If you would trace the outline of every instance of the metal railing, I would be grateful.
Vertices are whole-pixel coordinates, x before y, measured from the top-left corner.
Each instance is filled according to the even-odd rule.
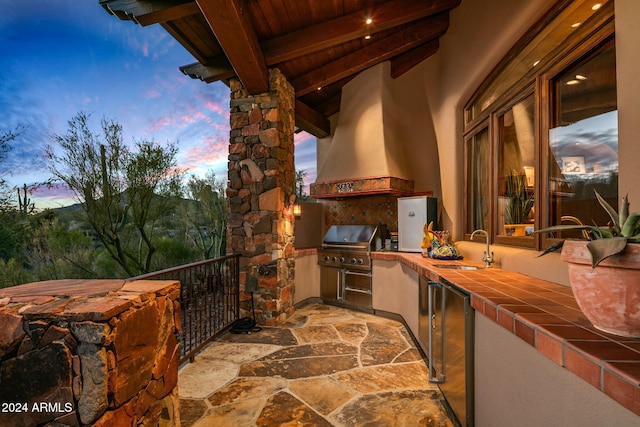
[[[126,279],[129,281],[146,279],[167,280],[178,280],[180,284],[181,327],[180,340],[180,365],[188,360],[193,362],[196,353],[212,340],[230,328],[231,324],[239,318],[239,255],[231,255],[223,257],[189,264],[146,274]]]

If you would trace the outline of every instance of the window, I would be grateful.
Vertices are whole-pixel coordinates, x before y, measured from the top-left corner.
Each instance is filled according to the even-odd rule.
[[[489,134],[488,127],[485,126],[478,132],[470,137],[466,142],[467,162],[466,168],[467,172],[466,182],[467,194],[466,204],[469,208],[467,218],[467,225],[466,229],[472,231],[476,229],[488,229],[489,223],[489,188],[490,167]]]
[[[494,242],[538,249],[547,244],[547,237],[531,233],[536,229],[566,222],[606,223],[594,194],[594,188],[613,206],[617,206],[617,179],[618,169],[614,22],[612,1],[602,2],[601,8],[594,8],[591,0],[559,1],[533,29],[520,40],[504,60],[478,89],[465,108],[465,225],[467,236],[478,228],[488,230]],[[580,232],[572,234],[551,237],[581,237]]]
[[[498,158],[498,187],[497,210],[499,221],[498,235],[513,237],[531,236],[534,229],[534,208],[535,196],[534,187],[536,158],[535,153],[534,95],[529,95],[524,100],[517,102],[498,118],[499,135],[498,140],[499,153]]]
[[[586,58],[571,66],[551,81],[552,91],[552,118],[548,141],[549,184],[548,195],[550,205],[548,223],[554,225],[563,223],[604,224],[610,221],[596,199],[594,189],[613,206],[617,207],[618,193],[618,160],[615,59],[615,44],[612,39]],[[578,233],[564,233],[563,237],[581,237]]]

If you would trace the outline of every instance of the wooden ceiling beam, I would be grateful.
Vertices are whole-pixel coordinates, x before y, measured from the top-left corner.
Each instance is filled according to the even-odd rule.
[[[100,0],[100,3],[106,11],[122,20],[130,20],[142,26],[146,26],[178,19],[200,13],[198,6],[191,0],[169,0],[155,1],[129,0]]]
[[[357,12],[279,36],[265,41],[261,44],[267,65],[271,65],[286,61],[336,45],[413,21],[437,14],[457,6],[462,0],[437,0],[428,2],[423,0],[394,0],[382,4],[370,10],[368,15],[374,20],[371,25],[365,24],[365,12]]]
[[[355,13],[264,41],[261,45],[267,66],[272,65],[320,50],[327,47],[383,30],[447,10],[461,0],[438,0],[432,3],[416,0],[395,0],[383,4],[374,9],[371,13],[374,24],[368,27],[363,24],[364,16],[362,12]],[[231,65],[227,60],[228,70],[220,66],[227,57],[223,55],[203,61],[206,77],[203,79],[203,69],[198,69],[194,76],[190,70],[194,70],[195,64],[186,65],[180,68],[186,74],[209,83],[230,78],[229,73],[232,69]],[[216,68],[220,75],[214,75]],[[210,66],[213,61],[216,65]]]
[[[319,138],[324,138],[330,134],[331,128],[329,120],[315,110],[308,106],[298,99],[295,100],[295,126]]]
[[[267,67],[247,10],[245,10],[242,0],[195,0],[237,75],[247,91],[251,94],[263,93],[268,91],[268,76]]]
[[[326,99],[316,106],[314,107],[319,113],[325,115],[323,116],[329,117],[339,112],[340,110],[342,92],[341,91]]]
[[[448,14],[441,14],[435,17],[419,21],[379,41],[373,42],[360,50],[331,62],[308,73],[294,78],[291,82],[298,96],[310,93],[318,88],[334,82],[392,58],[440,36],[446,32],[449,23]],[[437,44],[437,40],[429,42]]]
[[[396,57],[391,60],[391,69],[390,73],[392,78],[397,78],[424,60],[436,53],[439,47],[439,41],[435,39],[435,43],[429,43],[422,45]]]

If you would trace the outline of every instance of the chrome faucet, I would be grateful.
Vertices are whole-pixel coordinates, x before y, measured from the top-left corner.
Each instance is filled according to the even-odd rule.
[[[482,260],[485,264],[485,268],[490,268],[492,263],[495,262],[494,253],[490,249],[490,240],[488,232],[482,229],[474,230],[469,240],[473,240],[475,234],[477,233],[484,234],[486,238],[486,250],[484,253]]]

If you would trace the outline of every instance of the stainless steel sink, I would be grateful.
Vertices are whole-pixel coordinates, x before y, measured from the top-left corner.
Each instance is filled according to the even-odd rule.
[[[449,269],[462,270],[476,270],[483,269],[480,267],[468,265],[454,264],[453,264],[433,264],[434,267],[441,268]]]

